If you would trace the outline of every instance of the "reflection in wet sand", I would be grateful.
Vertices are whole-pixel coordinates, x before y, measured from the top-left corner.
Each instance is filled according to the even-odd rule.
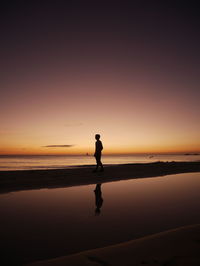
[[[101,211],[101,209],[103,202],[101,187],[101,184],[97,184],[95,190],[94,189],[95,195],[95,205],[96,203],[95,215],[99,215]]]

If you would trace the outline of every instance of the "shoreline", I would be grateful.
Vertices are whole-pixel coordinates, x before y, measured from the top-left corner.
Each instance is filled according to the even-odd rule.
[[[46,265],[69,265],[73,266],[100,265],[114,265],[119,266],[130,265],[161,265],[187,265],[194,266],[199,265],[200,259],[199,246],[200,228],[200,224],[193,225],[185,226],[146,236],[126,242],[101,248],[84,251],[79,253],[47,260],[33,262],[27,265],[33,266]]]
[[[81,166],[69,168],[61,169],[39,170],[28,170],[6,171],[0,171],[0,193],[5,193],[17,191],[22,190],[28,190],[50,188],[57,188],[75,186],[85,185],[108,182],[140,178],[156,177],[161,176],[173,174],[195,172],[200,172],[200,162],[195,161],[191,162],[171,162],[165,162],[143,163],[126,164],[110,165],[105,165],[105,171],[101,172],[93,173],[92,171],[96,165],[85,166]]]

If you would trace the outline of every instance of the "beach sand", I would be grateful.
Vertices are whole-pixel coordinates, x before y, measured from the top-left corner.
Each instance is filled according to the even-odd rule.
[[[200,265],[200,225],[192,225],[171,230],[138,239],[115,245],[83,252],[73,255],[63,257],[29,264],[31,266],[38,266],[42,265],[47,266],[52,266],[56,265],[60,266],[64,265],[75,266],[96,266],[100,265],[111,266],[125,266],[132,265],[137,266],[142,265],[169,266],[173,265],[178,266],[195,266]]]
[[[64,169],[44,170],[32,170],[10,171],[0,171],[0,193],[12,192],[12,191],[33,189],[63,187],[92,184],[95,184],[99,182],[103,183],[108,182],[122,180],[138,178],[142,178],[162,176],[172,174],[192,172],[200,172],[200,162],[157,162],[153,163],[148,163],[128,164],[105,166],[105,171],[101,172],[93,173],[92,171],[95,166],[84,166],[73,168]]]

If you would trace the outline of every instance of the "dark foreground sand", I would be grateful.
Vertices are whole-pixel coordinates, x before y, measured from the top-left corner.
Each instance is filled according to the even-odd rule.
[[[107,266],[137,266],[141,265],[170,266],[174,265],[179,266],[196,266],[200,265],[200,225],[193,225],[191,226],[183,227],[153,235],[130,241],[120,244],[98,249],[82,252],[77,254],[44,261],[33,263],[29,265],[36,266],[42,265],[47,266],[61,265],[78,266],[96,266],[100,265]]]
[[[0,193],[3,193],[20,190],[47,188],[64,187],[91,184],[101,183],[120,180],[151,177],[161,176],[171,174],[183,173],[192,172],[200,172],[200,162],[156,162],[154,163],[148,163],[144,164],[140,163],[136,164],[129,164],[106,166],[104,172],[93,173],[94,166],[85,166],[74,168],[63,169],[47,170],[35,170],[13,171],[0,171]]]

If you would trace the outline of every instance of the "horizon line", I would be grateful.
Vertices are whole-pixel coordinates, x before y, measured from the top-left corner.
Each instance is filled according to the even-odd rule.
[[[144,152],[138,153],[140,152],[132,153],[105,153],[101,156],[119,155],[200,155],[200,151],[190,151],[180,152],[176,151],[178,152]],[[38,154],[40,153],[36,154],[0,154],[0,156],[93,156],[93,153],[89,153],[85,152],[86,153],[69,154],[71,153],[61,154]]]

